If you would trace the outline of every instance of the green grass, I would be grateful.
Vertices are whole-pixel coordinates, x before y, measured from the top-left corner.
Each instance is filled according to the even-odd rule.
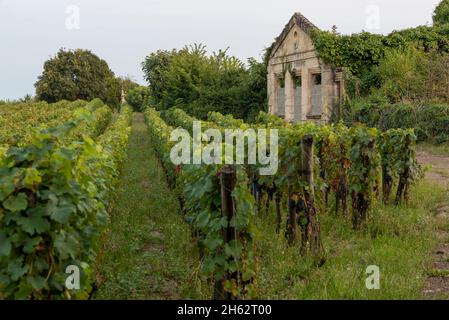
[[[424,142],[422,142],[418,144],[418,150],[421,150],[431,154],[442,156],[446,156],[449,155],[449,143],[444,143],[436,145],[437,144],[432,144]]]
[[[428,272],[428,276],[433,277],[448,277],[449,275],[449,270],[439,269],[433,269]]]
[[[337,217],[329,212],[320,216],[322,240],[327,253],[327,262],[321,267],[316,267],[311,259],[299,255],[299,244],[292,248],[286,247],[283,235],[277,236],[274,230],[274,218],[258,220],[258,230],[265,230],[259,233],[256,240],[260,270],[257,277],[257,285],[260,298],[278,299],[422,299],[422,290],[428,271],[431,267],[430,253],[437,242],[433,221],[436,207],[445,197],[444,191],[424,182],[413,188],[411,204],[407,207],[386,206],[378,205],[371,215],[366,231],[352,231],[350,217]],[[368,290],[365,285],[366,269],[370,264],[380,267],[381,290]]]
[[[180,217],[178,202],[168,188],[161,166],[153,152],[146,125],[141,114],[135,114],[128,150],[129,157],[124,166],[118,188],[115,204],[112,211],[109,229],[105,235],[96,273],[96,277],[99,289],[95,295],[95,299],[147,299],[206,298],[211,296],[210,289],[204,282],[198,271],[200,266],[196,246],[191,239],[189,228]]]

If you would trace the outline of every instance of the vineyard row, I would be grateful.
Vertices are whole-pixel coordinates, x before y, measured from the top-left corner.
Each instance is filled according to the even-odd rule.
[[[47,130],[31,132],[27,141],[8,146],[0,156],[0,297],[8,299],[85,299],[90,294],[93,281],[93,267],[98,249],[99,239],[108,222],[108,208],[113,195],[120,168],[126,156],[132,110],[125,105],[113,122],[111,109],[97,99],[87,104],[77,101],[70,107],[63,108],[65,112],[70,111],[70,120],[66,116],[58,117]],[[69,265],[79,267],[81,274],[81,287],[79,291],[66,286],[66,269]],[[58,114],[60,108],[56,107],[50,114]]]
[[[231,116],[225,116],[218,113],[209,113],[208,121],[202,122],[203,128],[228,129],[277,129],[279,133],[279,171],[273,176],[259,176],[257,165],[191,165],[175,166],[170,159],[170,151],[174,144],[170,138],[172,130],[179,127],[191,132],[195,119],[179,109],[174,108],[160,113],[153,109],[146,110],[146,117],[157,153],[161,159],[171,186],[178,196],[184,213],[199,241],[205,273],[215,280],[215,297],[253,297],[253,283],[257,268],[251,245],[254,235],[254,220],[257,212],[261,213],[262,200],[265,199],[267,212],[271,201],[275,200],[277,233],[281,230],[283,199],[286,199],[287,215],[285,235],[290,246],[296,243],[297,224],[301,234],[300,249],[303,254],[311,254],[319,260],[326,259],[320,238],[319,213],[325,212],[330,205],[329,200],[334,197],[336,213],[349,214],[348,202],[351,198],[353,228],[361,228],[366,224],[369,212],[379,197],[386,203],[390,201],[393,185],[397,186],[396,203],[406,202],[410,185],[420,177],[420,170],[415,158],[415,146],[416,140],[413,130],[393,130],[382,132],[363,126],[348,128],[343,125],[318,125],[307,123],[293,125],[285,123],[280,119],[265,113],[261,113],[256,124],[248,124]]]

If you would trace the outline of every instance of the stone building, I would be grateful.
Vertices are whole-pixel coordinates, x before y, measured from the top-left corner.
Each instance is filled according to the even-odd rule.
[[[268,97],[270,113],[278,115],[290,122],[306,121],[329,122],[333,116],[339,117],[339,106],[344,93],[344,84],[341,70],[333,68],[319,59],[309,32],[317,27],[300,13],[295,13],[275,43],[270,58],[268,68]]]

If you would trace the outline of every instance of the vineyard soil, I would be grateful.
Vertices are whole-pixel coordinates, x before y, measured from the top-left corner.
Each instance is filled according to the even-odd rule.
[[[423,293],[426,298],[449,298],[449,205],[446,200],[439,204],[435,212],[434,222],[436,229],[436,234],[438,239],[438,243],[430,254],[432,261],[424,289]],[[434,184],[439,185],[444,188],[449,192],[449,150],[447,145],[442,145],[437,147],[430,145],[420,145],[418,151],[417,158],[421,165],[427,168],[426,176],[426,180]]]
[[[430,145],[420,145],[418,149],[417,158],[421,165],[428,169],[426,173],[426,179],[430,182],[438,184],[446,188],[449,184],[449,146],[445,145],[437,147]]]

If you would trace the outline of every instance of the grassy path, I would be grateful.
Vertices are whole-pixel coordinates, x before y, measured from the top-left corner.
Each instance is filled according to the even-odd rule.
[[[195,246],[192,242],[188,226],[184,223],[179,215],[178,203],[169,190],[161,166],[154,154],[143,115],[137,112],[134,116],[128,151],[128,159],[124,165],[108,232],[105,236],[96,274],[96,278],[99,289],[94,297],[98,299],[165,299],[188,298],[206,298],[209,294],[198,274],[199,265]]]
[[[436,229],[435,231],[438,238],[438,244],[431,252],[432,263],[429,270],[428,275],[423,293],[425,298],[449,298],[449,202],[447,196],[437,207],[435,211],[434,223]],[[427,145],[421,145],[418,150],[417,158],[421,165],[427,169],[425,179],[431,183],[440,186],[446,190],[447,195],[449,195],[449,151],[447,146],[434,147]]]

